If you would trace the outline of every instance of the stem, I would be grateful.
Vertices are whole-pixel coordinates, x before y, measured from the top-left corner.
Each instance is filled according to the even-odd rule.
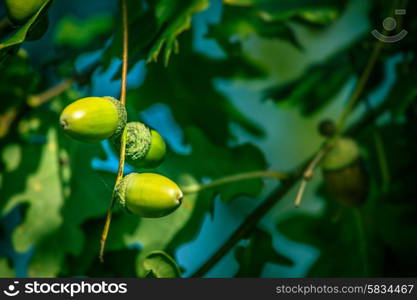
[[[303,196],[308,182],[308,180],[304,177],[301,182],[300,186],[297,193],[296,199],[294,203],[295,208],[296,207],[299,207],[301,203],[302,199]]]
[[[27,99],[27,104],[32,107],[36,107],[41,105],[49,101],[58,96],[65,91],[71,87],[74,82],[77,82],[81,84],[87,79],[84,78],[89,78],[95,70],[99,67],[99,63],[95,63],[89,67],[86,71],[81,74],[74,72],[73,76],[65,79],[63,81],[56,85],[38,94],[30,95]]]
[[[301,204],[302,199],[307,186],[308,181],[311,180],[314,174],[314,170],[318,165],[327,152],[331,149],[331,143],[332,139],[329,140],[325,142],[325,143],[319,150],[310,162],[307,167],[303,173],[303,177],[294,203],[294,206],[297,207]]]
[[[122,66],[121,88],[120,95],[120,100],[123,105],[126,105],[126,91],[128,67],[128,37],[129,39],[128,32],[128,19],[127,4],[127,0],[121,0],[122,6],[122,11],[123,39],[123,43]]]
[[[105,224],[103,230],[101,237],[100,244],[100,249],[99,258],[102,263],[104,260],[104,252],[105,246],[109,231],[111,222],[113,210],[116,200],[116,188],[122,179],[124,172],[125,155],[126,141],[126,131],[123,132],[121,139],[121,144],[119,156],[119,165],[111,200],[107,213]],[[122,19],[123,27],[123,53],[121,86],[120,99],[121,102],[124,106],[126,103],[126,90],[128,55],[128,25],[127,0],[121,0]]]
[[[205,184],[197,184],[183,187],[182,190],[184,194],[189,194],[196,193],[212,188],[230,183],[263,177],[269,177],[274,178],[279,180],[283,180],[288,179],[289,175],[279,172],[266,170],[262,170],[260,171],[254,171],[250,172],[242,173],[221,178]]]
[[[75,79],[71,78],[68,78],[63,81],[57,85],[41,93],[36,95],[32,95],[28,97],[27,104],[32,107],[37,107],[59,95],[65,91],[69,88],[70,88]]]

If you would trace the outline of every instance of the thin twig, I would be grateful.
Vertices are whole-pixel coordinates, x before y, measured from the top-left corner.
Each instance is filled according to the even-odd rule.
[[[49,101],[55,97],[59,95],[70,87],[74,79],[70,78],[65,80],[59,84],[41,93],[36,95],[32,95],[27,98],[26,105],[21,105],[13,108],[8,111],[2,115],[0,115],[0,138],[2,138],[8,134],[10,126],[27,107],[28,106],[32,107],[36,107],[41,105]]]
[[[75,79],[71,78],[67,78],[60,83],[39,94],[29,96],[27,100],[27,104],[32,107],[36,107],[41,105],[56,97],[65,91],[70,88]]]
[[[99,258],[102,263],[104,260],[104,252],[105,246],[109,231],[111,222],[113,209],[116,201],[116,189],[123,177],[124,171],[125,156],[126,140],[126,131],[124,131],[121,138],[121,144],[119,158],[119,165],[111,200],[107,213],[105,224],[103,230],[101,237],[100,244],[100,249]],[[126,103],[126,91],[128,56],[128,21],[127,4],[126,0],[121,0],[122,21],[123,25],[123,53],[122,72],[121,85],[120,100],[123,105],[127,104]]]
[[[14,107],[5,112],[4,114],[0,115],[0,138],[3,138],[8,132],[11,125],[17,116],[18,114],[18,109],[15,107]]]
[[[122,62],[123,60],[122,67],[121,89],[120,92],[120,100],[123,105],[126,105],[126,87],[127,83],[128,63],[128,37],[129,39],[128,32],[128,22],[127,1],[125,0],[121,0],[122,2],[122,12],[123,34],[123,49]]]
[[[290,176],[281,172],[266,170],[262,170],[260,171],[255,171],[237,174],[217,179],[211,182],[203,184],[198,184],[186,186],[181,188],[184,194],[189,194],[196,193],[212,188],[230,183],[263,177],[267,177],[274,178],[280,180],[285,180]]]
[[[301,204],[302,198],[306,189],[308,181],[311,180],[314,174],[314,170],[318,165],[327,152],[331,149],[332,141],[333,140],[329,140],[322,146],[316,154],[308,165],[306,169],[303,173],[303,175],[299,190],[298,190],[295,202],[294,201],[294,206],[297,207]]]
[[[294,202],[294,206],[297,207],[299,207],[301,203],[304,193],[305,192],[308,181],[305,177],[303,178],[302,178],[299,189],[298,190],[296,198]]]

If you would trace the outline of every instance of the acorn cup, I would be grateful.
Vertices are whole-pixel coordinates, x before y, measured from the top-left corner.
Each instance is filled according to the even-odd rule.
[[[126,123],[127,115],[124,106],[117,100],[111,97],[86,97],[78,100],[68,105],[61,114],[60,119],[60,124],[65,133],[74,139],[84,142],[88,142],[92,143],[101,141],[108,138],[112,138],[121,134]]]
[[[166,153],[166,145],[162,137],[156,130],[152,129],[140,122],[128,122],[124,130],[126,131],[126,150],[125,156],[128,163],[137,168],[154,168],[161,164],[165,157]],[[114,144],[119,151],[120,149],[120,138],[114,139]]]
[[[10,21],[16,25],[22,25],[32,17],[42,6],[48,0],[5,0],[5,5]]]
[[[116,187],[116,198],[121,205],[126,211],[139,216],[150,218],[156,218],[165,216],[175,211],[182,204],[183,193],[175,182],[164,176],[153,173],[130,173],[124,177]]]
[[[321,165],[326,187],[328,192],[332,196],[342,204],[350,206],[357,206],[365,202],[367,198],[369,190],[369,176],[360,155],[359,147],[354,140],[346,138],[338,138],[335,143],[323,159]]]

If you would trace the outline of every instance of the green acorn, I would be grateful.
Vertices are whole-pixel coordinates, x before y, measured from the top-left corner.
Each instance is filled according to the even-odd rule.
[[[368,174],[361,158],[359,148],[354,140],[346,138],[338,138],[332,147],[324,157],[321,164],[323,175],[328,192],[337,200],[342,204],[355,206],[365,202],[368,195],[369,187],[369,179]]]
[[[177,184],[165,176],[153,173],[130,173],[123,178],[116,188],[116,195],[119,203],[129,212],[143,217],[152,218],[163,217],[173,212],[181,205],[183,194]]]
[[[5,4],[9,19],[16,25],[22,25],[32,17],[42,6],[48,0],[5,0]]]
[[[98,142],[108,138],[118,136],[122,131],[125,126],[127,117],[126,111],[123,105],[117,100],[111,97],[86,97],[78,100],[68,105],[61,114],[60,119],[60,124],[65,133],[77,140],[85,142]]]
[[[166,145],[162,137],[157,131],[150,128],[144,124],[139,122],[128,122],[124,130],[126,131],[126,159],[128,163],[138,168],[152,168],[156,167],[164,160],[166,153]],[[120,139],[117,139],[115,144],[120,149]]]

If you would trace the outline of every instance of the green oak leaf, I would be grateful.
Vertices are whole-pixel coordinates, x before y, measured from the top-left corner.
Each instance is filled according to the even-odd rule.
[[[179,48],[178,37],[185,31],[191,28],[191,20],[193,15],[206,9],[209,4],[209,0],[187,0],[181,1],[161,0],[149,2],[146,6],[140,1],[130,0],[128,2],[130,39],[129,40],[130,57],[133,62],[144,58],[148,62],[157,61],[159,56],[163,56],[164,65],[167,65],[170,57],[173,52],[178,52]],[[113,43],[106,53],[104,59],[105,66],[109,66],[111,60],[115,57],[120,57],[122,52],[122,32],[120,29],[115,35]]]
[[[149,65],[144,83],[139,88],[128,91],[128,99],[129,107],[134,111],[141,111],[156,103],[166,104],[171,110],[174,117],[181,127],[186,128],[191,126],[201,128],[210,139],[217,144],[224,145],[233,137],[230,128],[230,122],[235,123],[254,135],[262,135],[262,130],[245,116],[221,93],[215,87],[213,78],[254,78],[263,74],[251,64],[240,58],[218,59],[212,59],[196,53],[192,52],[189,42],[183,41],[184,49],[169,66],[165,67],[160,63]]]
[[[0,210],[5,214],[20,204],[24,212],[24,221],[13,231],[13,244],[16,251],[23,252],[33,248],[34,252],[28,267],[28,274],[32,277],[49,277],[56,276],[63,270],[66,263],[65,257],[69,254],[74,255],[80,254],[87,239],[81,227],[90,218],[101,217],[105,214],[111,195],[111,191],[114,178],[114,174],[100,173],[92,169],[91,162],[93,157],[102,157],[102,150],[96,145],[79,143],[72,141],[61,133],[59,138],[55,127],[50,127],[50,121],[57,122],[56,118],[49,121],[47,115],[43,115],[42,122],[47,126],[45,139],[46,143],[32,143],[13,148],[9,151],[4,152],[3,159],[9,161],[9,172],[5,172],[2,181],[3,186],[8,187],[1,190],[1,195]],[[101,231],[96,231],[97,245]]]
[[[261,37],[279,39],[287,41],[297,48],[303,49],[288,21],[295,21],[309,26],[320,27],[328,25],[339,17],[341,9],[345,6],[345,1],[338,1],[338,2],[326,0],[314,1],[307,0],[301,1],[248,0],[224,0],[225,5],[224,7],[221,21],[210,29],[209,36],[215,38],[228,53],[238,55],[242,55],[240,47],[240,43],[235,39],[237,35],[241,41],[253,35],[257,35]]]
[[[9,194],[8,200],[1,213],[5,214],[18,205],[24,204],[25,210],[25,216],[23,221],[13,232],[12,239],[15,250],[19,252],[24,252],[41,243],[46,236],[53,235],[63,224],[63,219],[60,213],[64,203],[59,175],[57,133],[52,127],[47,134],[47,141],[40,150],[37,145],[21,148],[21,161],[17,169],[8,174],[6,173],[4,179],[7,183],[6,195]],[[9,185],[9,181],[20,180],[16,178],[23,171],[29,170],[30,166],[26,164],[27,159],[39,160],[35,173],[28,175],[26,181]],[[32,274],[29,267],[29,274],[36,276],[53,276],[54,272],[50,272],[49,266],[43,265],[35,268],[39,271]],[[63,259],[63,253],[55,250],[55,259]]]
[[[345,0],[341,1],[323,0],[298,0],[300,1],[282,0],[278,1],[272,0],[223,0],[225,4],[232,6],[249,7],[255,8],[262,14],[269,19],[288,19],[295,16],[301,16],[306,13],[320,13],[322,14],[306,16],[306,20],[323,22],[323,14],[327,14],[331,12],[336,15],[346,4]],[[332,20],[334,17],[326,16],[326,20],[330,17]]]
[[[4,41],[0,43],[0,55],[9,48],[15,47],[20,45],[20,44],[24,42],[32,26],[33,25],[37,22],[40,17],[42,17],[46,10],[49,6],[51,2],[51,0],[47,0],[31,18],[21,27]]]
[[[153,61],[157,61],[159,55],[163,51],[164,64],[167,65],[172,52],[178,52],[179,45],[177,39],[180,34],[186,30],[191,28],[191,19],[192,15],[206,9],[209,5],[209,0],[190,0],[182,1],[160,0],[156,5],[155,9],[158,22],[158,26],[162,29],[158,33],[157,39],[153,43],[148,54],[147,59],[148,62]]]
[[[236,55],[242,55],[239,42],[247,39],[253,35],[269,38],[281,39],[289,42],[297,48],[301,48],[293,30],[289,27],[287,23],[281,20],[274,20],[262,14],[257,10],[251,7],[241,6],[226,6],[224,9],[221,21],[217,24],[211,26],[208,36],[215,39],[229,54]],[[239,36],[239,40],[235,39]]]

